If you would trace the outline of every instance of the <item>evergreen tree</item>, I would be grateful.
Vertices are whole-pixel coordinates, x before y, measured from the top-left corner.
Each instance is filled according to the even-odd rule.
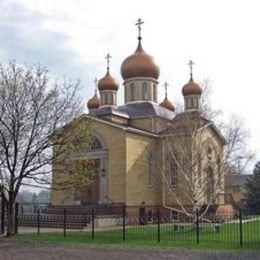
[[[249,210],[253,213],[260,213],[260,160],[255,166],[252,177],[249,178],[246,184],[247,194],[247,198],[246,203]]]

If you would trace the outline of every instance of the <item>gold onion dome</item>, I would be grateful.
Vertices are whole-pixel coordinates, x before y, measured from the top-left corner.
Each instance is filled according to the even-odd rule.
[[[97,95],[96,90],[94,96],[90,99],[88,100],[87,104],[87,108],[89,109],[98,108],[100,105],[100,101],[98,96]]]
[[[188,64],[188,65],[190,68],[190,79],[188,83],[183,86],[182,91],[183,96],[194,95],[201,95],[202,91],[201,86],[200,88],[199,84],[195,83],[193,79],[193,67],[194,63],[191,59]]]
[[[168,100],[167,95],[164,100],[159,104],[160,106],[172,111],[175,111],[175,105],[171,102]]]
[[[123,62],[121,66],[121,75],[124,80],[131,78],[140,77],[150,77],[156,79],[158,79],[160,72],[159,66],[156,63],[153,57],[148,54],[143,50],[141,42],[142,37],[141,36],[141,26],[144,22],[139,18],[136,24],[138,27],[139,34],[138,37],[138,45],[136,51],[131,55],[126,58]]]
[[[117,91],[119,87],[119,85],[116,79],[111,76],[109,72],[109,70],[108,68],[106,75],[98,81],[98,88],[100,91],[105,90],[113,90]]]
[[[153,57],[146,53],[143,49],[141,44],[141,40],[139,37],[139,41],[138,46],[135,52],[124,60],[121,66],[121,74],[123,79],[125,80],[130,78],[139,77],[149,77],[153,78],[158,79],[160,73],[160,69],[158,65],[156,63]]]
[[[195,83],[192,77],[192,74],[191,77],[188,83],[183,86],[182,91],[183,96],[194,95],[201,95],[202,91],[201,86],[200,88],[199,84]]]

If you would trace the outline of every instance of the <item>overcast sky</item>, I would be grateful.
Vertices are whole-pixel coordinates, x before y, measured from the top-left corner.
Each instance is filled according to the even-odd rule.
[[[124,59],[135,51],[137,44],[137,30],[135,23],[140,16],[144,22],[142,29],[142,42],[144,50],[156,58],[161,69],[159,91],[160,102],[164,95],[163,85],[166,80],[169,84],[168,91],[168,97],[174,102],[182,102],[181,88],[189,79],[189,70],[187,63],[191,58],[195,63],[193,71],[195,80],[199,82],[205,79],[210,79],[213,88],[212,103],[216,109],[221,109],[226,117],[234,113],[240,115],[245,121],[245,126],[251,131],[251,140],[249,147],[254,150],[260,151],[260,122],[258,114],[259,92],[260,43],[259,32],[260,20],[258,0],[161,0],[133,0],[129,1],[115,0],[0,0],[0,63],[5,64],[14,59],[19,63],[27,63],[31,65],[40,64],[47,67],[54,78],[60,79],[64,76],[71,79],[80,79],[84,88],[82,93],[83,101],[87,101],[94,93],[94,79],[104,77],[106,70],[106,62],[105,57],[108,51],[111,55],[110,69],[112,76],[117,78],[121,85],[118,95],[118,104],[123,104],[123,94],[122,79],[120,75],[120,66]]]

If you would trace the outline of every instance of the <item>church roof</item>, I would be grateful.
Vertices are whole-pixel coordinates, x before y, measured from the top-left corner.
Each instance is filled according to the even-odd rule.
[[[109,107],[100,107],[97,109],[91,111],[91,115],[93,116],[97,116],[116,115],[129,119],[134,119],[147,117],[156,116],[171,120],[175,117],[175,113],[158,105],[158,104],[151,102],[136,102],[134,103],[126,104],[121,106],[115,107],[107,106]]]
[[[205,129],[206,128],[210,127],[219,138],[223,144],[224,145],[226,144],[226,140],[225,138],[217,128],[214,123],[213,121],[209,120],[202,116],[200,114],[198,111],[186,111],[175,116],[175,117],[172,121],[173,124],[167,129],[163,130],[162,133],[166,134],[181,133],[192,134],[194,130],[196,131],[200,131]]]
[[[151,102],[136,102],[138,103],[127,104],[119,107],[118,109],[121,111],[123,111],[128,114],[131,119],[143,117],[157,116],[162,117],[168,119],[172,119],[175,117],[175,113],[164,108],[155,103]]]

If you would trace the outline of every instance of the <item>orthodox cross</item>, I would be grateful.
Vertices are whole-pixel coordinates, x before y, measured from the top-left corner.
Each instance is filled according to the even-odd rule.
[[[108,53],[106,57],[105,58],[107,61],[107,70],[109,70],[109,66],[110,60],[112,56]]]
[[[192,78],[193,72],[193,67],[194,63],[191,59],[188,64],[188,65],[190,68],[190,74]]]
[[[165,93],[165,97],[167,97],[167,87],[170,85],[166,82],[164,83]]]
[[[95,87],[95,95],[97,93],[98,83],[98,79],[96,77],[94,81]]]
[[[144,22],[140,19],[142,18],[139,18],[135,25],[138,27],[139,35],[138,34],[138,39],[141,39],[141,26]]]

